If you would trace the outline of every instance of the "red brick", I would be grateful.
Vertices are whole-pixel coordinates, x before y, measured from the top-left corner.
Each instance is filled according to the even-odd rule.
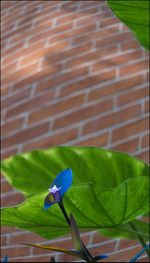
[[[10,86],[8,85],[7,85],[1,88],[1,94],[2,98],[3,96],[7,96],[9,94],[10,90]]]
[[[141,250],[141,249],[140,245],[139,247],[133,248],[129,250],[125,251],[120,251],[122,252],[117,251],[116,254],[112,255],[109,256],[109,258],[102,260],[105,262],[129,262],[130,259],[137,253]]]
[[[86,234],[82,234],[80,231],[80,235],[82,240],[86,246],[89,244],[91,233],[90,232]]]
[[[27,77],[32,74],[32,75],[36,73],[37,72],[37,68],[38,64],[36,63],[35,63],[31,65],[26,67],[21,70],[15,72],[9,75],[2,80],[2,85],[6,85],[13,82],[17,82],[21,79],[23,78],[23,79]]]
[[[56,77],[47,81],[45,81],[37,86],[37,92],[41,92],[47,90],[48,90],[62,84],[63,83],[68,82],[66,81],[74,80],[74,82],[78,82],[76,80],[76,78],[81,77],[83,77],[87,75],[88,71],[87,67],[82,67],[82,68],[71,71],[72,72],[64,73],[63,75],[56,78]]]
[[[97,246],[90,249],[89,250],[93,256],[97,256],[101,254],[106,254],[106,256],[108,252],[109,253],[114,252],[116,243],[116,241],[112,241],[114,242],[104,244],[104,245]]]
[[[13,244],[18,244],[23,242],[26,243],[39,243],[45,241],[45,239],[33,233],[28,233],[24,232],[26,233],[20,233],[16,235],[15,234],[10,236],[9,239],[9,243],[15,245]]]
[[[10,150],[5,151],[4,154],[2,151],[1,155],[1,159],[5,159],[17,153],[18,152],[18,148],[14,146],[14,148]]]
[[[135,40],[133,40],[127,43],[123,43],[121,47],[123,51],[132,50],[130,49],[136,50],[134,49],[140,48],[140,47],[139,43]]]
[[[40,31],[38,35],[31,37],[30,42],[29,40],[29,44],[32,43],[33,43],[39,40],[39,39],[43,39],[50,38],[52,35],[52,37],[61,32],[62,33],[63,31],[63,35],[64,33],[65,35],[67,30],[71,30],[72,28],[72,24],[70,21],[70,23],[63,25],[61,25],[54,29],[50,29],[50,30],[46,32],[42,32],[42,34]]]
[[[139,245],[139,242],[137,241],[130,240],[126,239],[122,239],[122,241],[121,239],[117,250],[120,250],[128,248],[134,246]]]
[[[13,188],[12,187],[7,181],[2,181],[1,184],[1,191],[2,193],[6,193],[11,192]]]
[[[14,104],[16,103],[26,99],[29,98],[30,94],[31,94],[31,90],[32,90],[30,86],[29,88],[22,90],[21,91],[21,92],[16,93],[18,94],[13,95],[13,92],[9,97],[2,100],[1,105],[2,108],[7,108],[8,110],[9,106],[15,105]]]
[[[21,128],[23,124],[24,120],[23,118],[19,118],[19,119],[12,121],[8,122],[3,125],[2,126],[1,128],[2,136],[5,136],[9,134],[18,129],[22,129]]]
[[[69,39],[74,37],[78,35],[79,34],[91,34],[91,32],[95,31],[96,27],[95,23],[93,24],[92,24],[85,26],[81,28],[78,28],[74,30],[72,30],[68,32],[64,32],[60,35],[53,36],[50,40],[51,44],[52,43],[65,39]],[[74,42],[73,43],[74,45]]]
[[[51,257],[55,255],[53,253],[49,251],[48,253],[50,254],[47,256],[42,255],[42,256],[35,257],[35,255],[30,257],[29,257],[23,256],[25,257],[19,258],[11,259],[11,262],[49,262]]]
[[[90,35],[84,35],[79,37],[77,36],[73,41],[73,45],[78,45],[82,43],[82,44],[94,39],[96,40],[101,39],[105,37],[106,37],[111,34],[111,35],[118,32],[119,28],[118,29],[118,25],[110,28],[107,28],[107,29],[96,32],[91,32]],[[97,48],[101,48],[105,46],[103,45],[102,45]],[[111,45],[117,44],[112,42],[111,41]]]
[[[107,19],[106,16],[105,17],[106,19],[105,19],[101,21],[100,22],[100,26],[101,28],[105,28],[106,27],[114,24],[118,24],[118,19],[117,21],[116,17],[111,17],[110,18],[108,17]]]
[[[144,106],[144,111],[145,113],[149,112],[150,108],[150,102],[149,101],[145,101]]]
[[[2,53],[2,57],[7,56],[9,55],[9,57],[12,53],[17,51],[18,52],[17,50],[23,49],[24,43],[25,45],[25,40],[20,41],[22,42],[16,44],[13,46],[11,46],[3,51]]]
[[[35,98],[28,100],[28,101],[21,104],[11,109],[8,109],[6,113],[5,118],[8,119],[13,116],[17,116],[19,114],[23,112],[27,112],[33,109],[40,108],[44,107],[43,106],[43,103],[47,103],[51,101],[54,97],[55,93],[54,91],[51,91],[39,96]]]
[[[117,52],[117,47],[110,47],[112,48],[108,48],[101,51],[89,52],[91,53],[82,56],[78,58],[75,58],[71,60],[68,62],[66,62],[66,68],[67,68],[71,69],[70,68],[78,66],[83,64],[84,63],[89,63],[94,60],[101,59],[106,56],[110,55],[116,52]]]
[[[57,59],[58,55],[56,52],[59,52],[61,49],[60,57],[62,53],[63,55],[63,50],[64,50],[69,46],[69,42],[68,41],[57,43],[46,48],[40,49],[36,49],[30,54],[25,56],[25,58],[21,59],[21,64],[20,62],[21,67],[26,65],[27,64],[31,63],[36,60],[38,61],[41,57],[42,58],[46,59],[48,55],[53,57],[53,61],[50,60],[50,59],[43,65],[47,66],[51,65],[51,62],[55,63],[60,61],[60,59]],[[56,61],[55,59],[56,57]]]
[[[149,145],[149,141],[150,137],[149,139],[149,134],[145,135],[142,137],[142,146],[141,144],[142,148],[150,146]]]
[[[33,45],[26,48],[23,48],[21,43],[17,44],[16,49],[15,48],[14,46],[14,50],[16,50],[17,51],[14,54],[10,55],[6,58],[4,58],[4,64],[7,64],[11,62],[17,58],[19,59],[20,58],[23,56],[30,54],[30,56],[32,52],[35,52],[33,51],[37,49],[42,50],[40,49],[44,48],[44,46],[43,41],[42,43],[41,41]]]
[[[145,60],[143,60],[139,62],[132,63],[131,65],[123,66],[120,70],[120,76],[128,75],[134,73],[141,72],[143,70],[147,69],[149,66],[149,62],[146,58]]]
[[[40,71],[37,73],[30,75],[32,76],[27,76],[22,80],[18,81],[13,88],[13,91],[15,91],[23,87],[24,86],[34,83],[38,81],[40,81],[45,78],[51,76],[53,76],[53,74],[58,73],[62,68],[62,66],[60,65],[49,65],[49,67],[45,69]]]
[[[32,44],[36,44],[36,42],[40,40],[44,40],[48,37],[52,35],[50,34],[55,34],[60,32],[66,29],[67,31],[67,28],[71,29],[72,27],[73,26],[66,24],[68,25],[62,26],[61,26],[58,28],[54,29],[48,28],[49,29],[45,31],[47,32],[43,32],[43,30],[41,30],[41,27],[36,27],[36,29],[31,29],[25,32],[23,32],[19,34],[14,36],[12,40],[12,42],[13,44],[18,42],[22,40],[23,37],[24,39],[28,37],[29,36],[31,36],[31,39],[29,41],[29,45]],[[38,29],[40,28],[40,30]]]
[[[136,134],[138,130],[138,134],[139,133],[143,131],[145,131],[149,129],[148,120],[148,118],[144,118],[144,119],[137,121],[134,122],[125,126],[114,130],[112,134],[112,140],[113,142],[127,138],[132,135]],[[138,111],[137,114],[138,116]]]
[[[83,131],[83,135],[95,132],[112,126],[117,124],[122,123],[139,115],[141,111],[141,109],[139,105],[135,105],[137,106],[132,106],[126,109],[122,110],[119,112],[115,112],[110,115],[110,114],[104,117],[101,117],[98,119],[90,122],[85,125]],[[115,140],[113,136],[113,141],[116,141],[120,139],[120,138],[115,137]],[[123,127],[122,129],[124,129]]]
[[[17,35],[21,35],[23,32],[24,38],[24,40],[27,36],[28,38],[28,35],[32,35],[38,32],[42,32],[43,28],[46,29],[46,28],[50,28],[52,24],[52,21],[47,21],[47,24],[45,20],[45,27],[38,25],[40,26],[36,27],[36,32],[34,29],[32,30],[33,23],[33,19],[31,23],[25,24],[21,26],[21,25],[15,30],[13,30],[9,32],[3,36],[2,35],[3,40],[7,39],[12,37],[13,41],[14,44],[14,39],[16,40],[15,42],[17,42],[21,39],[17,37],[19,36]]]
[[[148,96],[148,87],[146,87],[133,91],[131,91],[126,94],[120,95],[117,100],[117,104],[120,106],[126,104],[139,100],[141,100],[143,98]]]
[[[57,16],[57,24],[60,24],[65,23],[69,21],[72,21],[73,19],[77,19],[82,17],[82,10],[79,12],[75,12],[71,14],[68,13],[68,15],[63,17],[61,17]],[[95,14],[96,11],[97,13],[97,8],[93,7],[95,8],[92,7],[92,8],[85,10],[84,9],[84,14],[86,15]]]
[[[93,241],[92,243],[95,244],[105,242],[110,240],[110,238],[102,236],[98,233],[96,232],[95,234],[94,232]]]
[[[127,33],[122,33],[110,36],[106,36],[106,37],[101,39],[97,41],[96,48],[100,48],[102,46],[107,46],[113,44],[111,43],[115,44],[120,43],[118,44],[126,42],[132,39],[133,39],[133,34],[130,32],[125,32]]]
[[[58,134],[50,136],[48,138],[40,140],[41,141],[32,142],[29,144],[25,144],[24,148],[22,149],[26,151],[34,149],[38,149],[52,147],[52,146],[64,144],[65,142],[73,140],[77,138],[78,134],[78,130],[77,129],[73,129],[68,131],[62,132]]]
[[[147,257],[137,260],[137,262],[148,262],[150,260],[148,259],[150,258]]]
[[[142,160],[147,163],[150,163],[150,154],[148,150],[147,151],[137,154],[136,157]]]
[[[7,255],[12,255],[9,257],[18,257],[25,256],[29,254],[30,248],[28,247],[18,245],[17,247],[9,247],[1,248],[1,251],[2,255],[1,253],[2,258]]]
[[[72,48],[68,50],[64,50],[63,52],[55,53],[57,54],[52,54],[51,52],[46,55],[45,54],[45,59],[43,65],[45,66],[51,63],[57,62],[61,60],[65,60],[70,58],[71,60],[71,58],[83,53],[84,52],[90,52],[92,49],[92,44],[90,43],[85,44],[87,45],[82,45],[79,47]],[[65,68],[67,64],[68,63],[65,63]]]
[[[99,89],[93,90],[93,88],[89,94],[89,101],[97,99],[103,97],[101,96],[105,96],[113,94],[120,92],[118,91],[129,90],[129,91],[133,88],[143,83],[144,82],[144,78],[143,75],[139,75],[139,76],[134,77],[124,80],[120,80],[112,84],[107,85]]]
[[[83,140],[79,143],[74,144],[76,145],[87,146],[92,146],[101,147],[105,145],[107,145],[108,141],[108,134],[106,133],[107,134],[100,135],[93,138],[88,138],[90,139]]]
[[[97,21],[101,19],[100,25],[100,29],[102,28],[103,18],[107,18],[106,17],[108,13],[109,12],[105,13],[107,12],[103,13],[100,13],[98,10],[98,12],[93,15],[94,14],[88,14],[90,15],[83,17],[85,16],[79,16],[79,13],[77,13],[78,16],[76,22],[77,27],[84,26],[91,23],[92,21],[92,23]],[[109,25],[109,26],[118,22],[116,18],[112,19],[114,18],[110,18],[108,23],[106,24]],[[92,0],[92,4],[93,6],[93,2]],[[110,14],[109,15],[110,17]]]
[[[9,207],[20,203],[24,201],[24,197],[19,193],[15,193],[10,195],[5,196],[1,196],[1,206],[4,207]]]
[[[70,125],[74,123],[77,123],[88,118],[92,116],[95,116],[99,114],[109,110],[112,109],[113,105],[113,101],[111,100],[106,100],[108,101],[98,103],[91,106],[83,107],[85,108],[81,109],[69,114],[67,114],[63,117],[61,117],[55,120],[54,123],[53,128],[54,130],[57,129]]]
[[[110,71],[93,76],[87,77],[86,79],[78,81],[76,83],[69,85],[67,85],[60,90],[60,96],[64,96],[71,93],[72,92],[76,92],[74,91],[85,89],[89,87],[93,86],[97,84],[100,84],[104,82],[115,78],[116,76],[116,72],[117,71],[114,70]]]
[[[67,110],[71,108],[72,109],[78,107],[82,105],[84,101],[84,95],[79,95],[65,100],[61,102],[53,104],[53,105],[48,106],[36,111],[36,112],[31,113],[29,117],[29,124],[42,120],[48,117],[54,116],[54,115]]]
[[[2,147],[4,148],[15,145],[21,143],[25,142],[26,141],[31,140],[31,139],[46,133],[47,131],[48,133],[49,127],[49,123],[45,123],[35,127],[28,129],[30,128],[21,131],[12,136],[7,138],[2,141]]]
[[[5,67],[2,67],[1,74],[3,75],[1,75],[3,79],[7,77],[9,75],[15,71],[16,71],[17,63],[18,62],[14,62]]]
[[[58,257],[60,257],[59,260],[61,262],[73,262],[80,259],[81,258],[77,257],[71,255],[63,254],[63,253]]]
[[[119,151],[130,153],[133,153],[137,151],[138,149],[138,145],[139,139],[133,139],[135,140],[131,140],[127,142],[119,144],[120,145],[114,146],[113,145],[112,149]]]
[[[1,236],[1,245],[4,246],[8,244],[8,236],[4,235],[6,236]]]
[[[49,21],[51,17],[52,14],[50,13],[57,10],[57,6],[52,6],[52,2],[51,5],[47,5],[45,9],[43,7],[41,11],[40,10],[40,15],[37,15],[34,20],[35,22],[36,20],[36,25],[38,25],[42,23],[44,19],[45,21],[47,20]],[[28,15],[24,13],[22,17],[21,15],[20,17],[18,26],[26,25],[25,24],[30,22],[30,20],[26,18],[26,15]],[[29,12],[32,10],[31,7],[26,5],[26,10],[27,14]],[[31,17],[31,19],[33,15],[31,11]],[[33,3],[38,4],[35,2],[31,2]],[[33,20],[32,18],[31,22],[31,24]],[[45,3],[42,1],[43,2],[42,5]],[[44,14],[44,18],[43,16]]]
[[[104,60],[101,61],[94,64],[93,66],[93,70],[94,72],[102,70],[108,68],[114,67],[127,63],[127,62],[132,60],[137,59],[142,56],[142,52],[141,50],[139,51],[135,51],[131,53],[123,55],[117,56]]]
[[[1,229],[1,234],[13,233],[17,233],[21,232],[21,230],[14,227],[12,227],[2,226]]]
[[[5,118],[5,110],[2,109],[1,114],[1,121],[3,122]]]
[[[10,30],[8,33],[6,30],[5,34],[2,35],[3,40],[8,39],[22,33],[23,31],[25,34],[26,30],[27,32],[31,32],[33,31],[28,31],[32,29],[32,24],[28,24],[27,26],[25,25],[20,28],[20,27],[16,29]]]

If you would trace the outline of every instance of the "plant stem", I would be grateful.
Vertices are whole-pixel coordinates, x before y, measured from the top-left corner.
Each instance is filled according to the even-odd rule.
[[[146,247],[147,245],[147,244],[143,237],[141,235],[137,235],[137,237],[144,249]],[[138,231],[138,230],[134,225],[134,224],[130,222],[129,224],[133,230]],[[150,257],[150,254],[149,249],[145,251],[148,256]]]
[[[62,201],[58,203],[61,210],[69,226],[70,226],[70,220],[64,206]]]
[[[84,251],[82,251],[83,253],[83,259],[87,262],[95,262],[94,258],[91,256],[89,252],[86,248],[82,240],[80,241],[82,242],[84,247]],[[71,227],[70,220],[66,211],[62,200],[60,200],[62,201],[58,203],[61,210],[70,228],[70,225]],[[85,252],[86,250],[86,254]],[[87,255],[88,253],[88,257]]]

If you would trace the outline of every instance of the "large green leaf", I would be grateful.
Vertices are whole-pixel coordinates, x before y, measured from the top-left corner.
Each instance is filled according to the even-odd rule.
[[[133,0],[135,1],[127,0],[107,0],[110,7],[116,16],[128,26],[135,34],[135,35],[141,44],[142,45],[147,49],[149,49],[149,0]]]
[[[13,187],[21,191],[28,196],[41,192],[47,189],[57,174],[65,168],[70,167],[73,171],[73,180],[74,184],[91,182],[106,188],[112,188],[117,186],[129,178],[137,176],[143,176],[148,175],[149,166],[143,162],[124,153],[106,150],[94,147],[71,147],[59,146],[61,147],[56,147],[46,150],[33,151],[14,156],[2,161],[1,166],[2,172]]]
[[[50,239],[69,233],[69,229],[57,204],[45,211],[43,207],[44,199],[47,194],[47,189],[56,175],[62,170],[69,167],[73,170],[73,185],[65,195],[64,202],[67,212],[73,214],[79,227],[83,230],[98,229],[108,236],[108,231],[113,228],[114,232],[113,236],[117,236],[121,235],[130,238],[135,238],[137,232],[132,230],[127,224],[139,216],[148,213],[148,167],[145,163],[126,154],[90,147],[57,147],[47,150],[30,152],[12,157],[2,162],[2,170],[6,177],[13,186],[20,190],[25,194],[30,197],[22,204],[16,207],[2,209],[2,225],[14,226],[35,232],[44,237]],[[145,229],[140,228],[140,232],[146,237]]]
[[[127,180],[119,186],[111,190],[107,190],[91,184],[87,184],[73,187],[69,190],[65,197],[64,203],[67,210],[72,212],[77,220],[79,226],[82,230],[97,229],[110,229],[114,227],[118,230],[123,230],[128,233],[132,229],[120,226],[131,221],[136,217],[147,212],[148,210],[148,182],[147,177],[142,177],[140,178],[132,178]],[[11,208],[6,208],[2,210],[1,219],[3,225],[14,226],[35,232],[44,237],[50,239],[67,233],[69,230],[68,226],[65,221],[58,205],[54,205],[47,211],[44,210],[43,205],[43,200],[47,193],[45,190],[44,192],[33,196],[29,198],[19,206]]]

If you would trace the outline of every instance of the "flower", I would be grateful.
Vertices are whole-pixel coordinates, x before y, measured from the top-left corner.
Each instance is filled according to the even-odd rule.
[[[48,188],[49,193],[46,197],[44,201],[44,208],[47,209],[52,205],[56,203],[60,203],[61,202],[65,192],[68,190],[72,183],[72,171],[69,167],[58,174],[52,183],[49,189]]]

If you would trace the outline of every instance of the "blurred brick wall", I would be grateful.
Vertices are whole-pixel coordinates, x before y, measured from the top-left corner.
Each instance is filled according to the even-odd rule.
[[[2,146],[1,153],[3,159],[13,154],[33,149],[46,148],[61,144],[68,145],[91,145],[128,152],[133,155],[148,162],[148,55],[140,46],[132,34],[110,11],[105,1],[2,1],[2,85],[1,90],[2,100],[1,104]],[[20,245],[21,242],[39,242],[48,243],[43,239],[33,234],[12,228],[2,227],[2,256],[8,254],[11,262],[38,262],[49,261],[50,253],[41,250]],[[129,259],[140,247],[137,242],[112,240],[100,236],[94,232],[83,233],[83,239],[88,246],[95,254],[111,252],[113,256],[107,262],[117,262]],[[2,206],[14,205],[23,200],[22,196],[11,188],[3,177],[2,180]],[[65,238],[48,242],[61,247],[72,247],[69,237]],[[53,252],[58,261],[65,261],[69,258]]]

